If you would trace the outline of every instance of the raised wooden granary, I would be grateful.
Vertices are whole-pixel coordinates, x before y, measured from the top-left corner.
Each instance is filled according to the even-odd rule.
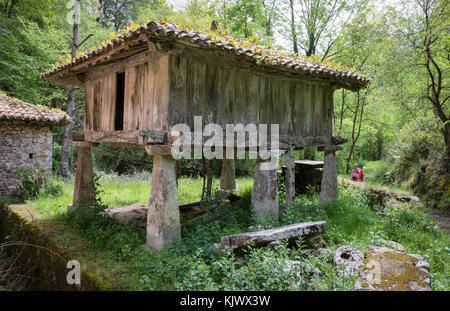
[[[217,124],[225,128],[227,124],[279,125],[279,148],[287,150],[288,178],[288,184],[294,182],[289,174],[289,167],[293,170],[292,150],[314,145],[326,152],[322,188],[321,202],[327,202],[336,195],[336,166],[334,152],[341,148],[332,137],[333,91],[340,88],[356,91],[370,83],[370,79],[346,69],[341,69],[330,64],[313,63],[305,59],[261,47],[210,31],[202,32],[184,28],[174,24],[150,22],[146,27],[142,27],[114,39],[105,45],[74,59],[43,74],[44,80],[62,85],[75,84],[85,88],[85,107],[84,132],[74,136],[72,144],[79,146],[79,153],[74,204],[88,191],[92,172],[91,147],[97,143],[104,142],[116,145],[142,147],[155,156],[148,214],[147,245],[155,249],[160,249],[180,236],[180,224],[175,176],[175,161],[171,155],[171,145],[182,133],[172,130],[175,125],[184,124],[194,129],[194,117],[202,117],[203,124]],[[276,194],[276,170],[261,170],[265,160],[258,158],[255,173],[255,182],[253,194],[253,208],[256,215],[278,217],[278,202]],[[235,168],[226,161],[228,170]],[[250,147],[247,139],[245,147]]]

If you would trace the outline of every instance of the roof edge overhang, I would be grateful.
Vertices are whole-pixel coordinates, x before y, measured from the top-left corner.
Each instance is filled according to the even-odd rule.
[[[310,65],[291,64],[287,62],[274,65],[263,63],[257,64],[255,59],[243,52],[239,53],[233,48],[224,48],[220,49],[194,37],[185,36],[181,38],[176,37],[173,32],[162,36],[155,30],[149,30],[150,23],[148,27],[142,27],[132,33],[126,37],[119,37],[114,39],[106,45],[87,54],[76,58],[71,62],[51,70],[45,73],[41,76],[45,81],[55,83],[59,85],[83,85],[85,80],[85,73],[99,66],[116,62],[145,51],[165,53],[174,53],[181,47],[187,46],[203,50],[208,50],[225,57],[230,57],[238,62],[250,66],[253,70],[261,72],[278,73],[285,73],[301,78],[315,77],[321,80],[328,81],[334,86],[334,89],[344,88],[353,91],[357,91],[367,86],[372,80],[350,71],[343,71],[329,70],[325,68],[316,68]]]

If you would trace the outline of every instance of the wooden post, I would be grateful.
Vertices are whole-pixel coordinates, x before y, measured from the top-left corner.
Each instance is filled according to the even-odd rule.
[[[92,161],[91,148],[88,143],[82,142],[86,144],[86,146],[79,146],[77,156],[77,167],[75,180],[73,202],[72,207],[76,207],[79,201],[82,200],[82,202],[88,205],[95,202],[95,187],[94,183]]]
[[[235,174],[235,172],[234,159],[223,159],[222,166],[220,185],[220,189],[225,190],[230,190],[232,191],[236,189]]]
[[[170,244],[176,239],[181,238],[180,216],[179,209],[178,196],[176,182],[176,160],[170,155],[155,155],[153,166],[151,192],[148,209],[147,222],[147,239],[146,246],[158,251],[166,245]]]
[[[319,204],[324,204],[328,203],[332,201],[336,198],[338,194],[337,175],[337,163],[335,153],[338,150],[344,149],[340,146],[333,146],[319,147],[319,151],[325,151],[324,164],[322,174],[321,188],[321,192],[319,200]]]
[[[295,161],[294,157],[293,148],[291,147],[286,151],[285,156],[286,171],[285,178],[285,183],[286,205],[290,205],[294,203],[295,195]]]
[[[267,169],[268,164],[272,161],[257,158],[254,176],[254,182],[252,196],[252,211],[253,215],[260,218],[264,218],[270,216],[277,221],[279,220],[279,208],[278,204],[277,181],[277,175],[276,168],[272,169]]]

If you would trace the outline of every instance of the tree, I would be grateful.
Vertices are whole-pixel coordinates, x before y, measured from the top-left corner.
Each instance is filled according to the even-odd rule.
[[[290,18],[289,22],[291,30],[292,39],[293,49],[294,53],[298,55],[298,44],[296,27],[294,9],[294,0],[289,0]]]
[[[10,19],[16,5],[20,0],[2,0],[2,1],[0,4],[0,9],[3,13],[7,14]]]
[[[61,153],[60,173],[61,177],[68,177],[68,158],[69,144],[71,136],[71,131],[72,125],[65,126],[62,148]],[[78,48],[79,33],[80,17],[80,0],[74,0],[74,21],[73,26],[72,47],[71,56],[73,60],[76,57]],[[73,115],[75,95],[76,89],[75,85],[70,85],[68,93],[67,115],[72,116]]]
[[[98,19],[98,21],[102,27],[107,28],[112,28],[118,31],[124,28],[129,20],[130,8],[133,2],[129,0],[99,0],[99,5],[100,16]]]
[[[293,42],[293,49],[296,54],[299,49],[304,50],[305,55],[309,56],[317,54],[321,52],[325,55],[324,58],[328,55],[336,39],[343,24],[350,22],[353,14],[366,5],[366,0],[359,1],[355,0],[289,0],[284,6],[280,5],[277,11],[289,27],[290,31],[286,33],[280,32],[285,38]],[[327,42],[324,44],[325,38]],[[322,47],[322,51],[318,50]],[[284,13],[289,11],[289,14]],[[287,9],[286,4],[289,6]]]
[[[351,110],[353,114],[352,127],[350,145],[350,151],[349,151],[346,163],[346,173],[349,173],[350,167],[350,161],[351,161],[355,146],[360,136],[362,123],[363,123],[364,107],[366,103],[366,98],[365,93],[362,97],[359,90],[357,93],[355,106],[353,111]]]
[[[236,37],[241,38],[257,43],[263,43],[266,45],[270,45],[274,39],[274,28],[279,19],[275,9],[278,3],[278,0],[239,0],[235,1],[225,0],[216,1],[213,7],[219,23],[219,25],[228,30]]]
[[[425,69],[426,74],[426,78],[424,82],[426,98],[431,105],[436,116],[442,123],[442,133],[447,156],[450,156],[450,114],[448,101],[450,98],[448,80],[447,75],[449,71],[450,51],[448,40],[448,35],[450,28],[448,20],[450,14],[448,1],[442,0],[415,0],[412,10],[412,17],[407,18],[407,23],[406,28],[401,30],[402,35],[414,49],[417,59],[415,65],[419,68]]]

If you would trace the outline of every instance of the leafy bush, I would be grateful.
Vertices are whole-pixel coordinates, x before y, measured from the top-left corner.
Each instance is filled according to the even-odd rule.
[[[372,161],[366,162],[364,171],[365,175],[365,181],[369,181],[377,183],[386,184],[392,184],[394,181],[393,169],[394,163],[388,161],[382,160],[377,161]]]
[[[242,206],[231,206],[226,202],[220,202],[210,206],[206,216],[183,224],[182,229],[182,238],[158,252],[145,250],[142,246],[145,242],[145,234],[133,223],[126,225],[119,225],[116,220],[105,215],[106,205],[99,200],[91,208],[82,205],[62,216],[65,223],[75,228],[77,233],[88,241],[95,253],[111,262],[124,264],[127,269],[119,272],[128,275],[130,282],[127,286],[141,290],[327,290],[353,290],[354,276],[344,277],[332,264],[328,257],[311,255],[300,247],[288,247],[285,242],[272,249],[250,247],[240,258],[228,250],[219,250],[213,244],[220,242],[221,236],[248,231],[248,226],[259,224],[261,220],[252,218],[250,201],[252,186],[239,189],[239,195],[245,198]],[[447,235],[438,230],[427,215],[418,208],[406,208],[397,211],[387,208],[373,208],[364,191],[341,185],[338,199],[329,204],[318,206],[318,194],[309,194],[296,197],[296,203],[280,211],[280,225],[311,221],[326,221],[328,226],[323,236],[329,249],[334,249],[342,245],[349,245],[362,251],[369,245],[373,245],[377,239],[393,240],[404,245],[409,253],[415,253],[425,256],[431,265],[432,283],[433,289],[449,289],[448,278],[450,252],[448,247],[449,239]],[[303,273],[306,277],[304,282],[300,282],[298,271],[286,269],[286,261],[300,261]],[[267,219],[261,222],[268,228],[275,225]],[[320,269],[320,278],[316,274],[315,269]],[[97,186],[97,198],[102,192]]]
[[[16,173],[16,177],[20,180],[18,185],[22,199],[32,199],[38,196],[45,196],[49,195],[54,196],[60,195],[62,192],[62,186],[60,181],[53,177],[44,169],[20,168]]]
[[[62,216],[63,221],[73,227],[97,249],[102,250],[109,249],[116,255],[119,260],[126,260],[133,256],[135,250],[139,245],[143,243],[141,232],[136,221],[131,221],[125,225],[120,225],[117,219],[112,217],[105,213],[108,206],[102,202],[100,196],[102,192],[98,183],[99,177],[95,176],[94,180],[95,186],[95,195],[96,201],[92,204],[87,204],[83,200],[79,200],[78,204],[72,209]]]

